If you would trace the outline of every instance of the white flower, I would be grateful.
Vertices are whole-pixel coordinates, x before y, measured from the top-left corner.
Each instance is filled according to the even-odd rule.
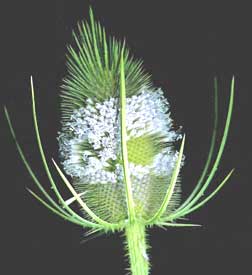
[[[95,102],[91,99],[87,99],[85,103],[85,108],[81,108],[74,111],[69,120],[64,126],[62,131],[59,136],[60,155],[62,156],[64,169],[66,173],[73,177],[81,179],[83,183],[99,183],[110,184],[123,181],[122,170],[120,162],[121,158],[120,139],[120,121],[118,109],[118,99],[111,98],[103,102]],[[129,157],[129,169],[133,184],[133,187],[138,185],[147,183],[150,177],[150,173],[159,176],[170,176],[174,168],[177,158],[177,154],[171,145],[176,141],[181,138],[182,135],[172,129],[172,119],[170,118],[169,105],[160,89],[155,91],[143,89],[139,94],[126,99],[126,123]],[[146,163],[140,159],[144,160],[146,152],[141,152],[142,143],[147,140],[149,143],[145,144],[143,148],[147,150],[155,150],[155,146],[159,146],[160,144],[155,145],[155,138],[159,138],[159,143],[163,144],[162,148],[157,148],[157,153],[153,153],[152,159]],[[135,159],[133,148],[137,158]],[[139,157],[139,153],[144,155]],[[131,149],[130,146],[136,146]]]

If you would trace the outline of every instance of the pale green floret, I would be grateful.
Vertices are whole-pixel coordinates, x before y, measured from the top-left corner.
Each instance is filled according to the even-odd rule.
[[[158,149],[155,143],[155,137],[154,137],[147,135],[146,136],[142,136],[129,139],[127,142],[128,154],[129,162],[134,163],[134,164],[144,166],[149,165],[152,163],[155,156],[158,152]]]

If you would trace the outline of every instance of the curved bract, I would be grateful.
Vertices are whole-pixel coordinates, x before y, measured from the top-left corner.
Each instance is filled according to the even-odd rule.
[[[78,34],[74,33],[77,50],[70,46],[67,62],[68,72],[62,87],[62,129],[59,138],[61,161],[64,171],[70,178],[69,180],[56,162],[52,160],[55,167],[63,182],[70,192],[71,198],[64,199],[54,180],[44,152],[38,125],[33,81],[31,76],[32,112],[37,143],[43,165],[51,187],[55,194],[56,200],[50,196],[37,177],[28,162],[16,137],[7,109],[5,107],[5,113],[11,133],[20,156],[30,175],[43,197],[28,189],[37,200],[55,214],[66,220],[89,230],[89,233],[104,232],[125,231],[132,275],[146,275],[149,271],[149,263],[147,255],[146,227],[159,226],[182,227],[197,226],[197,224],[181,223],[177,221],[203,206],[221,190],[232,174],[233,169],[211,193],[205,194],[215,175],[223,154],[230,126],[234,101],[235,79],[231,81],[229,105],[223,134],[217,154],[214,160],[218,119],[218,88],[216,77],[214,81],[214,125],[209,152],[205,166],[195,187],[186,200],[181,204],[180,195],[181,182],[180,175],[184,160],[185,135],[174,129],[169,110],[169,105],[161,90],[154,89],[149,75],[144,72],[141,61],[136,61],[129,53],[126,44],[107,37],[104,29],[94,19],[92,11],[90,9],[90,25],[86,22],[78,24]],[[72,209],[72,203],[77,203],[81,209],[81,214]],[[175,143],[182,138],[179,152],[175,151]]]

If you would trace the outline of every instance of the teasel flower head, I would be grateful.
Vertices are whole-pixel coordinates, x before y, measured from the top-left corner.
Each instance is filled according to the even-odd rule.
[[[31,77],[32,107],[36,137],[43,164],[51,186],[59,203],[53,199],[42,185],[27,161],[15,135],[9,115],[5,108],[5,114],[19,153],[27,169],[44,198],[29,189],[32,195],[51,211],[64,219],[88,229],[88,233],[103,232],[124,231],[126,236],[126,245],[130,260],[131,271],[133,275],[142,275],[149,274],[149,260],[147,255],[146,228],[156,225],[161,227],[170,226],[174,227],[197,226],[196,224],[180,223],[181,219],[204,205],[217,194],[231,176],[233,169],[212,192],[205,195],[219,165],[225,147],[232,115],[234,96],[234,77],[231,83],[229,104],[225,127],[219,149],[215,150],[218,121],[217,78],[214,79],[214,96],[215,94],[213,132],[209,152],[205,166],[195,187],[185,201],[181,202],[181,182],[180,175],[185,159],[184,152],[185,136],[180,127],[174,126],[169,103],[160,88],[155,88],[151,80],[151,76],[144,71],[141,61],[135,59],[130,53],[125,42],[121,42],[112,37],[108,37],[103,27],[95,19],[90,8],[90,22],[82,22],[78,24],[78,30],[72,33],[76,44],[68,47],[67,63],[68,73],[63,81],[61,97],[61,129],[58,136],[60,159],[63,169],[53,160],[56,169],[72,196],[67,199],[62,196],[54,180],[44,152],[37,121],[33,81]],[[82,214],[72,208],[72,203],[77,203],[82,210]],[[180,150],[175,149],[180,142]]]
[[[119,97],[111,97],[102,101],[90,98],[84,99],[82,107],[75,109],[69,119],[62,123],[62,131],[59,136],[60,153],[64,170],[73,180],[74,185],[79,192],[85,192],[84,196],[88,204],[105,219],[115,223],[125,220],[127,216],[127,211],[122,154],[121,149],[121,124],[119,102]],[[182,137],[180,133],[174,130],[170,116],[168,103],[160,89],[156,90],[143,86],[133,95],[126,98],[126,140],[128,155],[128,166],[131,184],[132,194],[137,215],[145,219],[150,218],[157,210],[161,203],[167,189],[167,183],[170,179],[178,158],[178,153],[174,148],[174,143]],[[179,198],[179,188],[177,186],[168,209],[172,209],[177,205]]]

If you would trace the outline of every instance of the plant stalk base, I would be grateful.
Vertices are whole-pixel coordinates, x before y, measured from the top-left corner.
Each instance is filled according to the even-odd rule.
[[[146,229],[144,225],[142,224],[136,223],[132,223],[127,226],[125,233],[126,237],[126,245],[127,251],[129,258],[131,274],[134,275],[148,275],[149,273],[149,266],[150,268],[147,252],[148,246],[146,242]]]

